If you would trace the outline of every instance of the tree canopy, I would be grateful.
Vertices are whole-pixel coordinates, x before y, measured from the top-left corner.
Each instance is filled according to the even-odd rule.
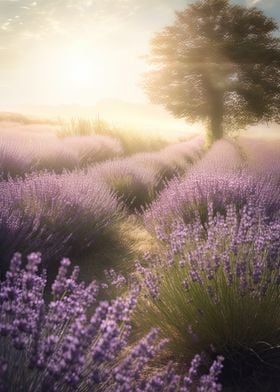
[[[189,5],[183,12],[177,12],[175,23],[156,34],[151,43],[151,48],[148,59],[152,66],[151,70],[145,74],[144,87],[152,102],[161,104],[177,117],[193,122],[202,120],[207,121],[210,134],[214,140],[223,136],[224,131],[243,128],[247,125],[263,121],[280,121],[280,40],[276,33],[278,29],[277,23],[255,7],[249,8],[231,4],[229,0],[201,0]]]

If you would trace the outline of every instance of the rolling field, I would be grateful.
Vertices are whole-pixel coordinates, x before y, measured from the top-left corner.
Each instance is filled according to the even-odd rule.
[[[58,124],[15,124],[7,120],[0,129],[0,391],[60,391],[149,392],[280,391],[280,339],[280,138],[227,137],[207,147],[203,137],[195,135],[175,140],[129,134],[80,120],[63,128]]]

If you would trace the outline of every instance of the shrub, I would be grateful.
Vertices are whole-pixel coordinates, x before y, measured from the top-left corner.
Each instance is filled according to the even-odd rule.
[[[66,170],[73,170],[79,166],[79,161],[77,156],[75,152],[58,144],[53,144],[47,145],[43,143],[37,146],[34,140],[34,150],[30,152],[31,156],[31,166],[29,171],[38,171],[43,170],[52,171],[56,173],[61,173]]]
[[[45,170],[54,171],[60,174],[64,169],[71,170],[78,166],[78,160],[75,152],[70,149],[65,147],[59,139],[52,133],[38,134],[27,131],[12,131],[9,133],[2,132],[0,143],[0,173],[5,180],[10,176],[11,177],[21,176],[32,171]]]
[[[82,254],[87,250],[92,248],[102,238],[107,227],[120,221],[123,216],[122,209],[117,199],[107,187],[95,177],[90,177],[79,171],[68,174],[57,175],[47,173],[28,175],[25,179],[11,180],[0,183],[0,203],[1,207],[0,216],[0,234],[1,257],[2,263],[6,262],[17,249],[25,254],[31,250],[43,250],[46,258],[62,257],[63,254]]]
[[[59,130],[58,135],[61,139],[68,136],[90,136],[95,134],[104,133],[110,129],[109,125],[104,121],[103,121],[98,118],[94,120],[82,118],[72,118],[70,122],[67,123]]]
[[[6,179],[10,176],[12,177],[22,175],[27,172],[30,168],[31,162],[30,157],[23,155],[19,147],[7,142],[5,143],[1,142],[0,147],[0,179]]]
[[[214,143],[211,147],[202,158],[193,167],[192,172],[195,174],[200,174],[204,173],[211,174],[218,174],[233,173],[239,171],[245,167],[244,156],[241,152],[239,146],[230,139],[223,139]]]
[[[152,200],[155,194],[154,190],[156,183],[156,179],[153,171],[142,167],[138,165],[132,158],[127,159],[108,161],[99,165],[88,171],[88,175],[96,176],[108,186],[126,205],[130,211],[134,211]]]
[[[207,220],[207,215],[208,203],[213,203],[214,212],[224,213],[227,204],[233,204],[239,209],[252,200],[263,207],[266,215],[273,219],[278,214],[280,202],[277,179],[271,173],[274,165],[273,161],[266,164],[266,170],[259,172],[247,167],[235,146],[227,141],[223,140],[215,143],[213,147],[209,150],[204,157],[193,165],[184,177],[172,179],[161,193],[157,199],[146,211],[144,215],[144,220],[148,229],[154,231],[158,224],[164,225],[168,228],[173,219],[182,218],[187,223],[194,219],[198,213],[203,224]]]
[[[247,161],[247,165],[251,171],[258,174],[269,173],[273,177],[276,182],[277,180],[279,185],[280,181],[280,160],[279,156],[280,146],[280,139],[272,140],[265,140],[251,139],[243,137],[238,139],[240,147],[246,155]]]
[[[121,143],[117,140],[108,136],[94,135],[92,136],[78,136],[68,137],[63,140],[63,144],[69,148],[78,155],[79,165],[84,166],[97,162],[105,160],[114,158],[119,156],[123,154]]]
[[[192,174],[183,180],[176,178],[170,182],[157,199],[145,212],[144,219],[147,228],[154,232],[159,225],[164,226],[167,231],[173,221],[181,217],[186,223],[192,222],[198,214],[202,223],[207,222],[207,211],[209,203],[213,204],[214,214],[218,213],[225,214],[227,204],[234,204],[238,210],[251,201],[263,207],[265,213],[270,219],[274,219],[279,213],[280,197],[277,184],[269,175],[263,177],[250,175],[250,173],[244,171],[239,173],[215,175],[211,174]]]
[[[130,156],[140,152],[151,152],[160,150],[169,144],[169,142],[155,134],[152,135],[138,130],[128,129],[123,129],[116,127],[100,127],[96,130],[96,134],[105,135],[110,136],[117,139],[121,142],[125,156]]]
[[[70,260],[63,258],[57,277],[52,286],[52,300],[48,305],[43,297],[46,284],[46,275],[39,272],[40,255],[34,253],[29,255],[27,263],[23,268],[20,254],[14,255],[5,279],[0,285],[0,387],[2,391],[78,391],[129,392],[176,391],[187,392],[192,384],[197,391],[220,391],[221,387],[217,379],[222,367],[222,358],[218,358],[211,366],[208,375],[199,376],[199,368],[202,358],[197,354],[183,378],[177,376],[172,366],[151,370],[148,366],[167,342],[158,340],[158,331],[153,329],[142,339],[133,346],[129,345],[131,326],[130,320],[137,301],[137,291],[132,291],[128,296],[110,301],[103,301],[95,305],[95,311],[89,316],[90,307],[95,304],[98,287],[95,281],[87,286],[77,281],[79,272],[76,266],[69,275]]]
[[[149,255],[150,262],[146,268],[137,263],[138,272],[145,287],[136,315],[137,324],[141,332],[149,329],[151,325],[159,327],[163,338],[168,337],[171,341],[166,355],[177,360],[183,364],[189,361],[195,353],[203,351],[210,356],[222,355],[225,359],[224,383],[230,385],[242,383],[241,391],[264,390],[264,385],[280,381],[277,370],[279,366],[280,320],[279,304],[280,296],[280,284],[279,221],[269,222],[263,214],[263,210],[256,204],[250,204],[238,212],[235,206],[227,206],[225,216],[214,214],[210,203],[208,214],[207,224],[202,226],[199,218],[187,225],[181,221],[174,221],[171,230],[167,233],[158,227],[157,236],[162,244],[156,255]],[[251,386],[254,378],[260,383],[261,387]],[[263,376],[266,380],[266,384],[261,384]]]
[[[98,135],[110,137],[119,141],[126,156],[135,154],[136,153],[144,151],[157,151],[169,144],[169,142],[155,134],[155,135],[148,134],[147,132],[143,134],[138,130],[128,129],[123,129],[113,126],[111,126],[106,122],[98,118],[94,120],[79,118],[77,119],[73,119],[58,132],[58,136],[62,138],[70,136],[89,136]]]

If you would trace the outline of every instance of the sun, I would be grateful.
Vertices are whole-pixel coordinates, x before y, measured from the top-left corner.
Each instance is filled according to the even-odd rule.
[[[62,77],[65,82],[77,87],[85,87],[93,81],[97,74],[96,65],[94,66],[92,59],[84,53],[77,50],[77,51],[66,55],[63,60],[62,69]]]
[[[102,63],[102,59],[99,55],[97,50],[91,46],[78,42],[78,43],[70,45],[66,47],[61,47],[58,53],[55,57],[53,56],[50,58],[55,58],[57,62],[54,66],[54,72],[59,80],[59,85],[67,89],[72,88],[92,88],[99,84],[101,78],[103,81]]]

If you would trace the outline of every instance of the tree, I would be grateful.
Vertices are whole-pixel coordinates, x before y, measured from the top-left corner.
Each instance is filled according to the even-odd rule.
[[[207,121],[209,132],[213,141],[223,137],[224,130],[239,129],[251,124],[262,121],[280,121],[280,40],[275,33],[278,29],[277,23],[272,19],[265,16],[263,12],[256,8],[247,8],[237,5],[230,4],[229,0],[202,0],[189,5],[184,11],[176,13],[175,23],[156,34],[151,43],[151,49],[148,59],[153,66],[151,70],[145,74],[144,87],[153,102],[161,104],[169,111],[177,117],[193,122],[202,120]]]

